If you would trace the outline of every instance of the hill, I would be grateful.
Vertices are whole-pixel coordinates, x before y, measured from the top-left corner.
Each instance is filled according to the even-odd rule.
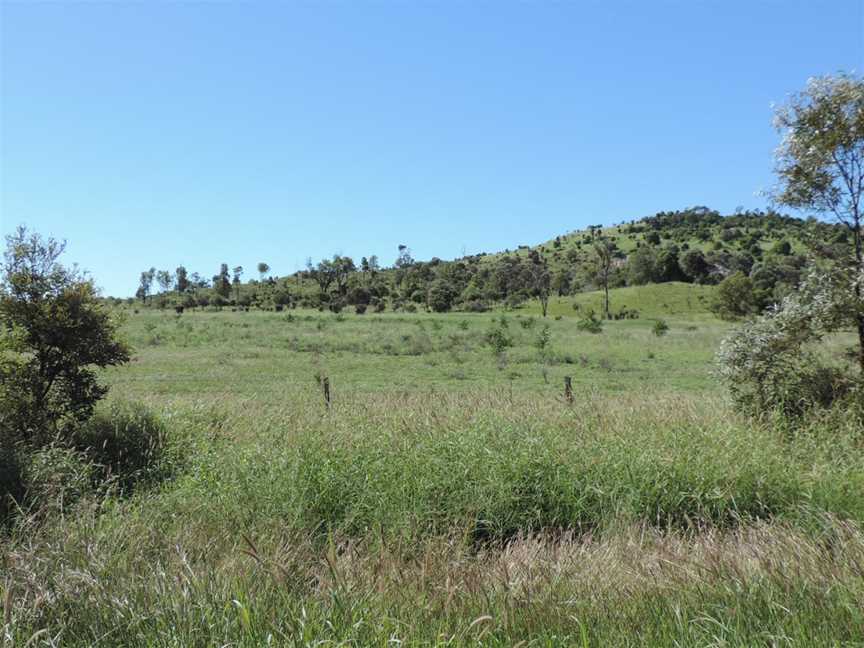
[[[287,307],[326,308],[336,311],[351,306],[359,312],[392,310],[481,311],[497,307],[543,310],[544,303],[551,303],[553,315],[573,315],[573,304],[597,304],[598,299],[590,293],[602,289],[632,289],[616,294],[613,307],[636,309],[645,314],[706,311],[709,288],[735,272],[751,279],[756,302],[763,308],[795,288],[808,262],[807,253],[838,254],[849,244],[841,227],[813,219],[804,220],[769,211],[740,211],[726,216],[703,206],[668,212],[608,227],[595,226],[564,234],[543,243],[490,254],[483,253],[446,261],[436,258],[424,262],[413,259],[408,248],[401,246],[395,264],[382,268],[375,257],[356,260],[342,256],[325,259],[294,275],[242,282],[242,268],[230,272],[226,263],[210,281],[179,267],[175,273],[151,270],[143,273],[138,298],[147,305],[221,308],[227,306],[276,310]],[[149,296],[155,274],[165,289],[153,299]],[[700,288],[683,292],[680,287],[646,288],[658,284],[677,284]],[[605,268],[599,261],[599,253],[606,254]]]

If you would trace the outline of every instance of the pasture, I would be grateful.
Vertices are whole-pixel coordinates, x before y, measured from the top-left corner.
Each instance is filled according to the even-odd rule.
[[[713,354],[729,326],[696,308],[697,300],[675,299],[651,318],[605,322],[600,334],[578,330],[579,316],[564,299],[540,319],[534,305],[516,312],[430,314],[426,313],[216,312],[128,311],[124,332],[136,351],[132,363],[103,373],[111,389],[108,407],[141,402],[158,417],[167,439],[167,479],[134,493],[80,504],[75,514],[19,526],[4,546],[7,644],[90,646],[434,645],[533,646],[859,645],[864,639],[864,470],[858,433],[850,422],[826,416],[794,430],[770,421],[753,422],[735,415],[712,373]],[[665,336],[652,331],[659,315],[669,324]],[[565,375],[573,381],[572,403],[564,395]],[[322,393],[325,378],[332,389],[329,408]],[[846,340],[839,339],[827,351],[838,354]]]

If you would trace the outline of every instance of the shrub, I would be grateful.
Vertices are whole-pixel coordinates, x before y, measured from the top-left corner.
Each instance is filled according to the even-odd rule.
[[[669,327],[666,321],[662,319],[659,319],[654,322],[652,329],[653,334],[658,337],[662,337],[669,331]]]
[[[535,339],[534,345],[542,355],[547,351],[551,342],[551,330],[548,324],[540,329]]]
[[[836,368],[826,367],[811,349],[826,333],[841,327],[860,306],[846,278],[841,275],[814,271],[802,284],[797,293],[786,298],[779,307],[733,331],[722,343],[717,355],[720,377],[727,385],[734,401],[741,410],[753,415],[778,412],[786,416],[798,416],[815,407],[828,407],[852,391],[855,381]]]
[[[436,279],[429,288],[427,296],[427,304],[434,312],[446,312],[451,309],[457,295],[450,283],[442,279]]]
[[[752,280],[739,271],[724,279],[718,286],[715,298],[709,309],[724,320],[733,320],[758,312],[758,304]]]
[[[367,305],[365,304],[359,303],[355,305],[355,314],[360,315],[365,314],[367,309]]]
[[[601,320],[597,318],[597,317],[593,310],[589,310],[584,317],[583,317],[577,322],[576,326],[578,330],[594,334],[598,334],[602,332],[603,324]]]
[[[491,327],[486,333],[485,338],[486,343],[490,346],[495,354],[499,355],[504,352],[505,349],[513,346],[513,339],[501,325]]]

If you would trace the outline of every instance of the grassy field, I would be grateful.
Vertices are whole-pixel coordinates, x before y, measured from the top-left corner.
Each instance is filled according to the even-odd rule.
[[[712,374],[713,355],[728,326],[704,312],[702,292],[651,286],[613,292],[614,304],[643,310],[641,319],[607,322],[599,335],[579,331],[571,300],[553,303],[549,319],[538,318],[535,305],[512,313],[336,315],[316,312],[130,312],[125,332],[136,351],[132,364],[105,372],[113,403],[140,402],[158,415],[169,437],[172,478],[129,497],[85,500],[70,514],[20,525],[3,545],[4,645],[123,646],[403,645],[446,646],[646,646],[863,645],[864,634],[864,472],[859,431],[848,421],[827,418],[796,429],[737,417]],[[490,331],[510,342],[497,354],[488,343]],[[670,324],[664,337],[651,332],[657,316]],[[572,404],[562,395],[565,375],[575,386]],[[322,379],[331,386],[332,403],[325,406]],[[844,339],[828,347],[839,355]]]

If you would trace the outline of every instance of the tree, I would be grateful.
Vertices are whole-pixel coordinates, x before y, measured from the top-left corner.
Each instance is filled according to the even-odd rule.
[[[704,280],[710,273],[710,267],[706,260],[703,252],[697,248],[686,252],[679,260],[679,264],[683,273],[693,281],[700,282]]]
[[[427,304],[434,312],[446,312],[451,309],[457,295],[450,283],[440,278],[433,281],[430,285],[427,296]]]
[[[543,318],[547,317],[548,305],[551,289],[551,274],[548,269],[545,262],[532,264],[531,275],[531,293],[538,298],[541,306],[541,310]]]
[[[157,272],[156,278],[162,292],[169,292],[174,284],[174,278],[171,272],[166,270],[161,270]]]
[[[779,204],[832,216],[848,230],[853,240],[853,258],[846,264],[856,301],[861,302],[862,286],[857,278],[864,270],[864,240],[862,236],[862,218],[864,214],[864,89],[864,79],[846,75],[813,78],[809,81],[805,90],[795,95],[775,113],[775,127],[784,136],[776,155],[776,172],[780,181],[773,194]],[[855,321],[858,337],[858,363],[864,374],[864,312],[859,312]]]
[[[315,267],[310,257],[307,261],[307,271],[309,275],[319,286],[320,295],[326,295],[330,286],[335,278],[335,270],[331,261],[326,259],[321,260]]]
[[[347,281],[352,272],[356,272],[356,267],[353,261],[350,257],[344,256],[334,255],[332,262],[332,266],[337,290],[340,295],[344,295],[347,288]]]
[[[753,314],[759,310],[753,282],[750,278],[740,272],[736,272],[723,280],[717,288],[716,296],[709,308],[722,319],[731,320]]]
[[[633,285],[641,285],[654,282],[657,275],[657,269],[658,257],[656,249],[650,246],[644,245],[636,249],[629,257],[627,267],[629,278],[629,283]]]
[[[149,295],[156,272],[155,268],[151,267],[150,269],[141,273],[139,287],[135,295],[144,303]]]
[[[240,294],[241,278],[244,271],[242,266],[237,266],[233,268],[233,284],[235,288],[235,299],[238,303],[240,299]]]
[[[216,275],[214,275],[212,280],[213,288],[217,295],[226,300],[230,294],[231,285],[230,285],[228,265],[226,263],[222,263],[220,267],[220,272]]]
[[[0,282],[0,430],[7,439],[11,436],[25,443],[43,445],[66,431],[69,425],[89,418],[95,405],[107,392],[107,387],[100,385],[92,368],[122,364],[129,360],[129,349],[118,337],[118,321],[101,305],[91,280],[77,270],[64,267],[58,260],[66,244],[28,233],[25,227],[19,227],[13,235],[6,237],[6,249]]]
[[[588,260],[587,271],[592,280],[596,282],[598,286],[604,290],[604,313],[606,319],[611,319],[609,293],[609,287],[613,266],[615,247],[614,243],[606,239],[602,238],[594,242],[591,250],[591,254]]]
[[[270,270],[270,266],[266,263],[260,261],[257,265],[257,269],[261,280],[263,280],[266,275]]]
[[[562,268],[555,272],[552,278],[552,289],[556,291],[558,296],[562,297],[569,294],[572,288],[572,275],[570,271]]]
[[[394,264],[396,268],[403,269],[409,267],[415,263],[414,259],[412,258],[410,249],[405,244],[400,244],[398,247],[398,256]]]
[[[176,280],[176,288],[179,294],[184,294],[190,288],[190,284],[187,271],[185,267],[181,265],[182,266],[177,267],[175,272]]]
[[[368,265],[369,273],[373,279],[377,273],[380,269],[379,261],[377,255],[371,255],[368,260]]]

